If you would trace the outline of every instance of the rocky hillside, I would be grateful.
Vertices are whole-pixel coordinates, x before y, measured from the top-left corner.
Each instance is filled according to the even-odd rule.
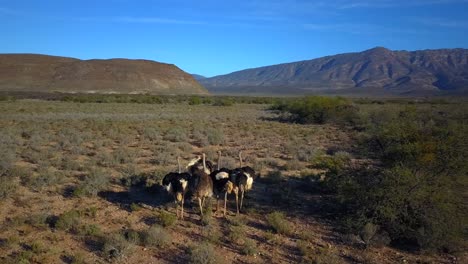
[[[219,93],[271,93],[275,94],[302,93],[338,93],[361,94],[371,93],[378,94],[427,94],[468,93],[468,49],[460,49],[423,50],[410,52],[406,51],[392,51],[382,47],[378,47],[363,52],[342,54],[304,61],[276,65],[244,70],[200,80],[205,87],[212,92]]]
[[[186,73],[174,65],[147,60],[112,59],[104,60],[82,60],[71,58],[32,54],[0,54],[0,91],[24,91],[47,92],[69,92],[92,93],[139,93],[162,94],[207,94],[207,90],[200,85],[190,74]]]

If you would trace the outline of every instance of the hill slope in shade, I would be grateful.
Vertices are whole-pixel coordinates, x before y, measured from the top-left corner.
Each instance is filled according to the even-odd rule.
[[[200,80],[208,78],[207,77],[200,75],[196,74],[192,74],[192,75],[196,80]]]
[[[199,80],[210,92],[219,93],[252,93],[277,94],[324,93],[361,94],[433,94],[468,93],[468,49],[452,49],[409,51],[392,51],[382,47],[378,47],[363,52],[342,54],[303,61],[243,70],[224,75]]]
[[[48,92],[110,93],[139,93],[162,94],[208,94],[207,90],[200,85],[190,74],[184,72],[174,65],[145,60],[114,59],[102,60],[82,60],[71,58],[32,54],[0,54],[0,91],[25,91]]]

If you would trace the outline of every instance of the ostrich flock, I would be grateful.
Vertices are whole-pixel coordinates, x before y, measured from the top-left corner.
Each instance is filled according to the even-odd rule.
[[[223,214],[226,218],[227,198],[228,194],[235,193],[237,214],[242,209],[244,194],[252,188],[255,175],[255,171],[250,166],[243,166],[242,161],[242,152],[239,152],[240,167],[234,169],[220,168],[221,151],[218,151],[217,169],[214,171],[213,163],[205,159],[205,154],[190,161],[186,167],[187,172],[182,172],[179,156],[178,158],[178,172],[170,172],[162,179],[162,184],[169,193],[173,195],[176,205],[176,213],[177,217],[183,219],[184,215],[184,201],[187,194],[191,194],[192,198],[197,199],[200,210],[201,217],[203,217],[203,209],[206,198],[216,197],[217,203],[217,210],[218,212],[220,196],[224,195],[224,210]],[[179,207],[182,209],[179,215]],[[239,202],[239,195],[240,197],[240,205]]]

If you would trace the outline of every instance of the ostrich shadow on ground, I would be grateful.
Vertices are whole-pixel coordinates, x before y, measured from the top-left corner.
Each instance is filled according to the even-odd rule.
[[[132,211],[131,209],[132,205],[141,205],[156,208],[165,206],[173,202],[173,199],[162,186],[158,184],[154,184],[154,186],[148,187],[141,185],[130,186],[127,191],[103,191],[98,194],[100,197],[110,202],[118,205],[122,208],[128,211]]]
[[[320,189],[319,183],[307,181],[303,179],[292,177],[284,177],[282,180],[272,182],[268,179],[262,178],[257,179],[254,184],[253,189],[247,193],[244,199],[244,206],[243,211],[247,211],[252,210],[262,214],[267,214],[276,211],[282,211],[287,214],[296,215],[312,216],[318,218],[326,218],[330,213],[331,207],[330,202]],[[230,200],[234,200],[232,197]]]

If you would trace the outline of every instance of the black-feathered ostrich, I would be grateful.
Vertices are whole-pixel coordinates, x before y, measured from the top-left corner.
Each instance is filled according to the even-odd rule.
[[[177,217],[183,219],[184,217],[184,204],[185,194],[188,189],[188,184],[191,177],[190,173],[181,173],[180,157],[177,157],[178,167],[178,173],[174,172],[169,173],[163,178],[162,183],[168,192],[173,195],[176,205],[176,213]],[[181,213],[179,217],[178,209],[179,205],[181,208]]]
[[[225,168],[220,168],[221,152],[222,151],[218,151],[218,155],[217,170],[213,171],[210,175],[212,179],[213,183],[213,190],[215,197],[216,195],[217,203],[217,207],[216,212],[218,212],[219,208],[219,201],[220,195],[224,193],[224,210],[223,215],[226,216],[227,199],[227,195],[231,193],[233,191],[234,187],[233,183],[229,180],[229,177],[232,172],[232,170]]]
[[[255,173],[254,169],[248,166],[243,166],[242,157],[242,151],[239,152],[240,167],[233,170],[229,176],[229,180],[233,183],[233,190],[235,194],[236,198],[236,203],[237,213],[238,215],[241,208],[242,210],[243,201],[244,197],[244,193],[252,189]],[[239,192],[241,196],[240,207],[239,205]]]
[[[205,201],[205,199],[211,197],[213,194],[213,182],[210,176],[211,171],[207,168],[206,164],[205,155],[206,154],[202,153],[202,167],[197,166],[197,163],[196,163],[190,167],[191,175],[192,173],[189,183],[189,187],[193,197],[197,199],[199,204],[200,209],[201,217],[203,217],[203,208]]]

